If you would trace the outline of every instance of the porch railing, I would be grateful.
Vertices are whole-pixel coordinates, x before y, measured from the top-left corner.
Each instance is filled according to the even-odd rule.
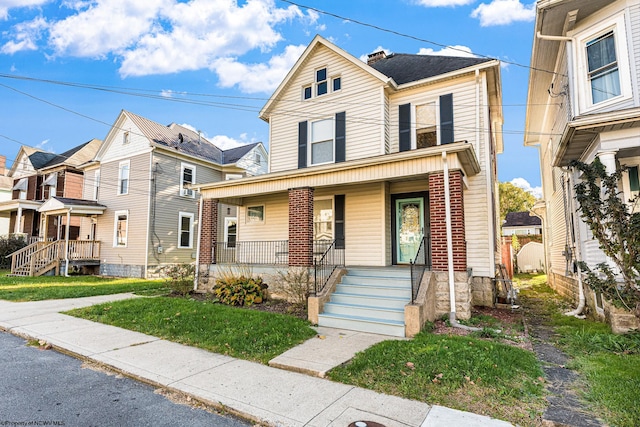
[[[52,263],[65,259],[65,247],[66,245],[64,240],[59,240],[52,242],[44,242],[38,241],[11,254],[11,275],[32,276],[49,267]],[[69,245],[68,257],[70,261],[93,260],[100,260],[100,241],[92,241],[70,240]]]
[[[344,239],[336,239],[330,242],[321,256],[314,256],[314,277],[313,288],[310,292],[314,295],[318,295],[323,290],[332,274],[338,267],[343,267],[345,263]]]
[[[274,241],[237,241],[232,243],[222,242],[218,242],[213,248],[213,258],[216,264],[267,264],[288,265],[288,240],[276,240]]]
[[[414,303],[425,271],[430,270],[432,266],[431,249],[431,239],[430,234],[426,234],[422,239],[414,260],[410,261],[411,273],[411,278],[412,296],[411,303]]]

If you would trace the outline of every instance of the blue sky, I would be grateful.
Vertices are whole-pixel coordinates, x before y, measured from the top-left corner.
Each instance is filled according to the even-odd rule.
[[[315,34],[320,34],[358,58],[381,48],[389,52],[419,54],[475,54],[503,60],[502,76],[505,152],[498,157],[499,181],[511,181],[525,188],[540,186],[538,150],[522,146],[529,62],[533,34],[534,0],[295,0],[291,2],[280,0],[143,0],[0,0],[0,150],[10,166],[22,144],[58,153],[94,138],[103,139],[122,108],[161,123],[185,124],[202,131],[210,139],[224,148],[255,141],[268,142],[268,126],[256,116],[263,105]],[[331,12],[326,14],[308,8]]]

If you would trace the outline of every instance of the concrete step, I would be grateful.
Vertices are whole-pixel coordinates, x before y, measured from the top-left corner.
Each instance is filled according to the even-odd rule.
[[[392,321],[391,320],[383,321],[379,319],[354,316],[327,314],[324,313],[319,315],[318,326],[346,329],[373,333],[401,337],[405,337],[405,331],[404,322]]]
[[[385,297],[366,295],[354,294],[338,292],[334,292],[331,296],[330,302],[363,306],[374,307],[384,309],[392,308],[393,309],[404,309],[404,306],[410,302],[407,298],[391,297]]]
[[[347,284],[356,284],[377,285],[392,286],[404,288],[411,288],[411,281],[410,277],[395,277],[391,276],[387,277],[379,276],[351,275],[350,273],[342,277],[342,283]]]
[[[411,287],[386,286],[382,285],[373,286],[365,284],[361,284],[341,283],[336,286],[336,292],[350,294],[364,295],[380,297],[389,297],[411,299]]]
[[[353,316],[369,318],[373,318],[381,320],[391,320],[404,323],[404,308],[400,309],[396,308],[387,308],[364,306],[353,304],[338,303],[334,302],[329,302],[324,305],[324,314],[341,315]]]
[[[410,268],[392,267],[384,267],[380,268],[370,267],[348,267],[347,272],[348,276],[355,276],[378,277],[389,277],[405,279],[410,279]]]

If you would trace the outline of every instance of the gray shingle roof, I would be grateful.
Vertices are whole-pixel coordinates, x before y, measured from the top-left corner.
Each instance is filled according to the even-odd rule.
[[[532,215],[528,212],[510,212],[512,213],[507,213],[503,227],[526,226],[541,226],[541,220],[539,217]]]
[[[64,152],[58,155],[53,154],[53,158],[41,167],[51,167],[56,165],[65,163],[69,159],[76,153],[92,141],[89,141]],[[34,156],[39,153],[34,153],[32,156]],[[30,158],[31,159],[31,155]]]
[[[370,66],[385,75],[392,78],[399,85],[428,78],[484,63],[493,60],[488,58],[459,57],[428,55],[402,54],[391,54],[385,58],[377,61]]]
[[[34,169],[38,170],[44,167],[55,158],[59,156],[57,154],[45,152],[39,151],[29,155],[29,159]]]
[[[107,207],[99,203],[97,201],[91,200],[80,199],[68,198],[59,197],[55,196],[57,197],[52,197],[65,205],[85,206],[98,207]]]
[[[223,160],[224,164],[230,164],[235,163],[254,148],[259,143],[251,143],[234,148],[223,151]]]

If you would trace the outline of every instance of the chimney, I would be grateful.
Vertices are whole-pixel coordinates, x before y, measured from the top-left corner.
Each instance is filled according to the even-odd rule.
[[[4,155],[0,155],[0,176],[5,176],[6,174],[6,156]]]
[[[369,54],[368,53],[367,65],[371,65],[380,60],[386,58],[386,53],[383,51],[380,51]]]

